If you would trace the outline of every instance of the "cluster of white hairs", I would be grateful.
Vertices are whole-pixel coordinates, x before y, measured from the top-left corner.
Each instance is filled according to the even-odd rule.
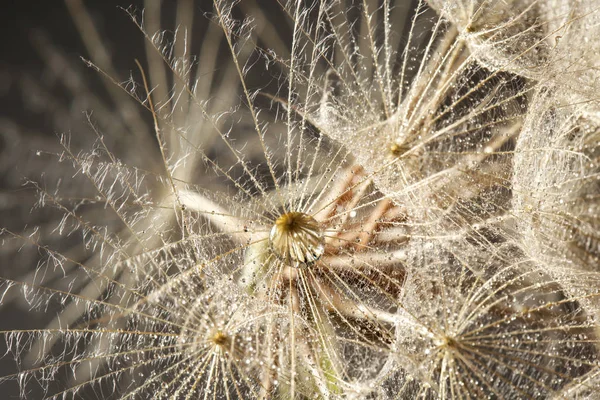
[[[1,331],[7,347],[5,358],[17,360],[15,373],[2,377],[2,383],[17,381],[23,398],[197,399],[597,399],[600,392],[600,146],[600,2],[593,0],[288,0],[278,0],[267,6],[249,1],[214,0],[202,18],[193,18],[200,6],[192,0],[165,2],[147,0],[143,12],[128,11],[146,41],[147,60],[122,81],[81,0],[66,0],[91,56],[86,63],[102,76],[112,107],[94,95],[57,51],[44,42],[41,51],[73,96],[87,99],[89,131],[61,136],[59,149],[40,149],[49,175],[29,182],[39,200],[25,229],[3,229],[3,256],[33,267],[0,279],[3,305],[47,312],[51,320],[41,327]],[[161,27],[167,8],[176,29]]]

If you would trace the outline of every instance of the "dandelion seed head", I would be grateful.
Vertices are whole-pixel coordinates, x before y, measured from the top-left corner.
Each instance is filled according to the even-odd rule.
[[[538,77],[565,67],[552,53],[573,40],[567,33],[555,44],[552,29],[564,30],[564,18],[546,18],[545,1],[430,1],[432,9],[422,0],[407,15],[400,1],[278,2],[282,20],[290,21],[290,43],[280,43],[285,32],[250,2],[214,0],[198,64],[190,55],[192,1],[152,3],[143,18],[131,17],[147,40],[149,68],[139,65],[143,85],[111,78],[119,95],[139,101],[142,117],[126,125],[141,133],[146,116],[152,123],[149,149],[123,161],[111,153],[100,130],[91,125],[98,139],[90,152],[75,152],[66,137],[59,157],[73,165],[75,178],[88,185],[73,196],[37,185],[43,204],[55,204],[63,216],[49,235],[42,228],[31,234],[1,233],[46,255],[30,277],[0,282],[3,303],[20,286],[30,306],[46,310],[54,300],[62,310],[45,330],[7,331],[8,344],[18,356],[31,353],[33,368],[15,376],[24,389],[37,381],[51,397],[74,397],[88,390],[100,394],[109,385],[115,397],[246,399],[377,399],[548,398],[560,392],[579,393],[577,384],[596,383],[600,278],[592,263],[597,260],[598,125],[592,102],[571,107],[586,91],[560,96]],[[160,32],[161,8],[177,4],[178,30]],[[47,246],[45,236],[61,239],[82,231],[84,247]],[[107,76],[115,74],[107,59],[96,69]],[[127,164],[146,157],[151,168],[138,169]],[[48,384],[63,372],[68,378],[57,382],[58,390]],[[221,62],[222,48],[229,49],[230,63]],[[578,60],[591,61],[587,51]],[[266,72],[259,58],[268,58]]]

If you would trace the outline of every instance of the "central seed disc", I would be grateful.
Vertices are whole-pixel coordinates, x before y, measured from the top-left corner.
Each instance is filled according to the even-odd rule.
[[[271,230],[269,238],[271,249],[279,258],[287,264],[294,267],[299,267],[303,264],[309,264],[318,260],[324,252],[324,242],[323,233],[319,224],[314,218],[309,215],[298,212],[290,212],[280,216],[275,222]]]

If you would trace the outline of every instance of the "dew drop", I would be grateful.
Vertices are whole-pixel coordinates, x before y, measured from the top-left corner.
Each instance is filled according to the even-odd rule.
[[[321,257],[324,252],[324,242],[323,233],[319,224],[314,218],[309,215],[298,212],[290,212],[280,216],[275,222],[271,230],[269,238],[270,247],[277,257],[290,266],[297,267],[315,262]]]

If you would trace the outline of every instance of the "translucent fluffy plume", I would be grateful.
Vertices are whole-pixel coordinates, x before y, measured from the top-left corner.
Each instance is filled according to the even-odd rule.
[[[302,30],[312,34],[309,38],[299,35],[297,45],[298,58],[313,59],[308,77],[302,64],[290,72],[301,85],[297,91],[303,103],[292,107],[321,132],[343,144],[356,158],[368,177],[387,198],[398,204],[413,227],[425,224],[456,228],[486,221],[508,207],[507,183],[510,179],[510,153],[526,108],[527,97],[532,89],[528,82],[517,76],[484,67],[465,44],[458,29],[443,15],[436,15],[422,3],[407,18],[406,25],[394,23],[395,8],[386,3],[380,8],[358,2],[354,6],[359,19],[352,20],[337,3],[319,7],[320,24],[314,25],[308,20]],[[296,104],[296,96],[288,100]]]
[[[598,185],[598,166],[600,154],[600,121],[595,113],[586,112],[586,107],[576,103],[576,97],[570,97],[555,87],[540,89],[532,102],[528,116],[515,148],[513,184],[514,188],[513,211],[518,217],[518,230],[524,237],[523,243],[529,254],[545,263],[549,268],[566,273],[563,269],[581,269],[598,271],[600,261],[598,229],[599,224]]]
[[[475,57],[489,68],[509,71],[530,78],[560,86],[581,95],[583,99],[594,97],[600,83],[597,67],[598,63],[598,43],[594,39],[598,34],[600,16],[598,4],[592,1],[580,0],[548,0],[502,1],[468,0],[462,1],[428,0],[429,4],[453,22],[461,32],[461,37],[468,45]]]
[[[406,263],[407,273],[396,332],[395,353],[399,361],[397,371],[390,375],[382,390],[389,398],[463,398],[492,396],[496,398],[544,398],[570,385],[576,385],[597,367],[596,347],[598,333],[595,318],[587,313],[580,301],[598,297],[597,276],[576,273],[558,280],[546,274],[544,266],[525,256],[509,241],[484,249],[459,242],[443,245],[430,242],[416,242]],[[577,288],[577,295],[566,293],[562,287]]]

